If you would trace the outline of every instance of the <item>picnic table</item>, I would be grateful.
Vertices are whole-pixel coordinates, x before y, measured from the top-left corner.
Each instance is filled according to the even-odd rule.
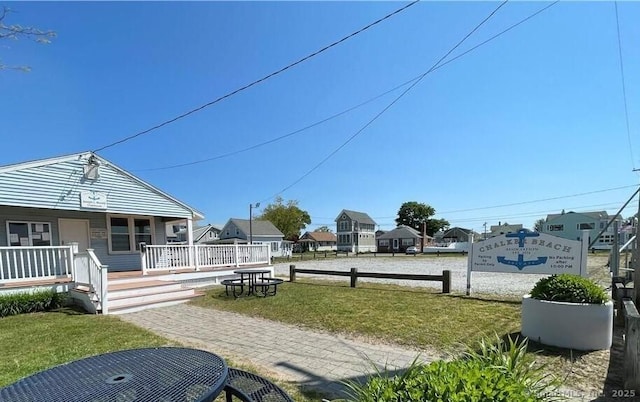
[[[30,401],[57,402],[122,401],[211,402],[224,391],[228,402],[235,396],[244,402],[293,401],[283,390],[268,380],[254,374],[240,370],[229,368],[223,358],[213,353],[197,349],[170,347],[134,349],[102,354],[51,368],[22,379],[0,390],[0,400],[4,402],[23,402]]]
[[[233,294],[236,298],[244,294],[246,288],[246,295],[272,296],[276,294],[278,285],[284,282],[282,279],[274,278],[270,277],[271,270],[265,269],[240,269],[233,272],[241,277],[237,278],[224,280],[220,283],[225,286],[225,292],[228,296],[230,288]]]

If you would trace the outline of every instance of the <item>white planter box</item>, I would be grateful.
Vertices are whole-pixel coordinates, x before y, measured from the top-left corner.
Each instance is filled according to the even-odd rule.
[[[547,301],[534,299],[529,295],[524,295],[522,303],[522,335],[533,341],[548,345],[579,350],[593,350],[610,349],[612,342],[613,318],[613,305],[612,300],[600,305],[592,304],[582,304]]]

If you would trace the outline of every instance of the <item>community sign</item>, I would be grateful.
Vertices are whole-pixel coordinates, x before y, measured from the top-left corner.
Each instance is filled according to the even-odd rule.
[[[550,274],[568,273],[585,276],[587,272],[586,263],[589,232],[584,230],[580,241],[571,240],[550,235],[522,229],[517,232],[505,234],[481,241],[472,244],[469,254],[467,278],[467,295],[471,290],[471,271],[511,273]]]

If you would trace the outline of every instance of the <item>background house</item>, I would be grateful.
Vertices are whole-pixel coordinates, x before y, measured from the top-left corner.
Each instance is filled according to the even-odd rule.
[[[192,233],[193,243],[196,244],[215,244],[219,240],[221,231],[219,227],[209,224],[201,227],[194,228]],[[180,240],[184,236],[186,236],[186,233],[181,233]]]
[[[434,243],[438,245],[445,245],[456,242],[468,242],[471,234],[478,235],[470,229],[462,228],[458,227],[454,227],[444,231],[440,231],[434,234]]]
[[[488,235],[489,238],[494,237],[505,234],[512,233],[516,233],[523,228],[523,224],[511,224],[503,223],[499,222],[498,225],[490,225],[490,232]]]
[[[224,226],[221,230],[219,242],[226,243],[233,242],[246,243],[250,241],[250,231],[253,238],[253,244],[270,244],[271,248],[271,255],[275,257],[285,257],[291,255],[293,242],[284,240],[284,234],[269,221],[263,220],[252,220],[250,226],[250,220],[231,218]]]
[[[422,252],[423,246],[423,236],[416,230],[408,226],[402,225],[377,237],[377,252],[405,252],[406,248],[412,246],[416,246],[420,252]]]
[[[582,234],[582,230],[589,230],[589,242],[596,238],[602,229],[604,229],[611,218],[606,211],[598,211],[577,213],[572,211],[564,213],[547,215],[546,219],[541,232],[560,237],[573,240],[581,240]],[[601,249],[610,249],[613,244],[615,235],[612,223],[602,235],[598,239],[592,248]],[[622,218],[618,217],[616,219],[619,223],[619,228],[622,228]]]
[[[0,246],[17,247],[59,246],[77,243],[81,252],[91,247],[102,264],[108,265],[110,271],[141,270],[139,243],[156,244],[167,244],[166,222],[183,221],[191,228],[193,221],[204,217],[196,210],[118,167],[104,158],[90,152],[75,154],[0,167],[0,228]],[[8,259],[0,262],[0,270],[9,267],[8,254],[0,254],[0,259],[4,256]]]
[[[300,237],[299,242],[303,251],[332,251],[336,250],[337,246],[337,238],[335,234],[330,232],[306,232]]]
[[[376,252],[375,225],[377,224],[366,213],[348,210],[342,210],[335,220],[336,224],[337,248],[340,251],[346,251],[354,253],[369,252]]]

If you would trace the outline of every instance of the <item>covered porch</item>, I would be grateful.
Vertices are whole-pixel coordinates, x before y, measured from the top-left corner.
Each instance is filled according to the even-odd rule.
[[[52,289],[58,292],[68,292],[76,302],[92,313],[115,314],[135,311],[147,308],[184,302],[199,295],[196,288],[217,284],[224,279],[234,276],[234,271],[240,268],[269,268],[273,277],[273,269],[270,265],[270,247],[266,245],[154,245],[140,244],[139,261],[141,269],[111,273],[108,266],[102,263],[93,250],[79,251],[76,244],[66,246],[30,247],[0,247],[0,293],[30,292],[39,289]]]

